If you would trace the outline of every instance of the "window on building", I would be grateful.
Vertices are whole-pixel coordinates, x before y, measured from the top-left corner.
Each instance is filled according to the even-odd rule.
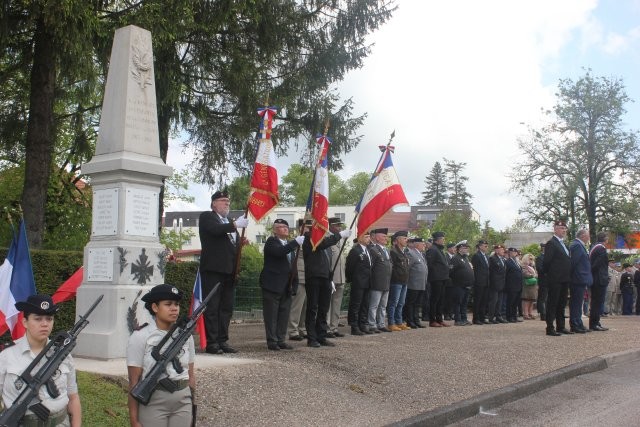
[[[424,212],[422,213],[418,213],[416,217],[417,222],[418,221],[423,221],[427,222],[427,221],[431,222],[435,221],[437,217],[437,213],[433,212]]]
[[[335,215],[334,216],[338,218],[343,222],[345,222],[346,218],[346,214],[344,213],[335,213]]]

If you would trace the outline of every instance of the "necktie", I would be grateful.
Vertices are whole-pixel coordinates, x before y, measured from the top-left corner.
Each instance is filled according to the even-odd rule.
[[[235,244],[235,233],[227,233],[232,243]],[[227,224],[229,223],[229,221],[226,217],[222,217],[221,219],[222,223]]]

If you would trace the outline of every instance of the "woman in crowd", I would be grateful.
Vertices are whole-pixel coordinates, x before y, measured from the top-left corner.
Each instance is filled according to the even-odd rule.
[[[521,300],[522,300],[522,304],[523,318],[527,320],[534,319],[537,317],[533,314],[533,305],[537,298],[538,288],[538,284],[537,279],[538,275],[535,266],[535,257],[530,253],[523,256],[521,263],[523,274],[523,279],[524,283]]]

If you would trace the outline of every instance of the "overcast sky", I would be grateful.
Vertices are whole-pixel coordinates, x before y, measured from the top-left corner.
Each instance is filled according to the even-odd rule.
[[[473,196],[472,203],[483,221],[490,220],[493,227],[503,229],[513,223],[523,202],[509,191],[510,183],[507,177],[518,157],[517,138],[525,134],[527,124],[535,126],[542,120],[541,108],[552,108],[559,78],[576,79],[584,74],[584,68],[591,68],[593,75],[623,78],[630,99],[640,100],[640,0],[484,0],[460,0],[436,1],[398,0],[398,9],[390,21],[369,38],[374,45],[362,69],[351,72],[337,87],[345,98],[352,97],[356,103],[355,114],[369,114],[359,133],[365,137],[359,147],[344,157],[345,169],[339,174],[346,178],[360,171],[371,172],[379,156],[377,146],[386,143],[391,132],[396,130],[394,163],[410,203],[415,204],[420,200],[425,178],[435,162],[446,158],[467,164],[468,190]],[[174,204],[168,210],[208,209],[210,189],[195,185],[190,189],[196,197],[195,205]],[[640,107],[637,102],[627,105],[626,128],[640,129]],[[189,161],[189,156],[181,154],[178,142],[170,148],[168,163],[181,170]],[[290,163],[298,161],[295,154],[277,161],[282,176]]]

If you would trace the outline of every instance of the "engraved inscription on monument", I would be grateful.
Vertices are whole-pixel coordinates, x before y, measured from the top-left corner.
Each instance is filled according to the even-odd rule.
[[[117,231],[118,215],[118,200],[119,188],[110,188],[108,189],[100,189],[94,190],[93,195],[92,228],[92,236],[99,236],[116,235]]]
[[[96,248],[88,250],[88,259],[87,266],[88,270],[87,275],[87,281],[110,281],[113,279],[114,257],[113,249],[105,248]]]
[[[128,188],[126,192],[125,227],[124,234],[131,235],[153,237],[157,236],[158,226],[158,192],[136,188]]]

